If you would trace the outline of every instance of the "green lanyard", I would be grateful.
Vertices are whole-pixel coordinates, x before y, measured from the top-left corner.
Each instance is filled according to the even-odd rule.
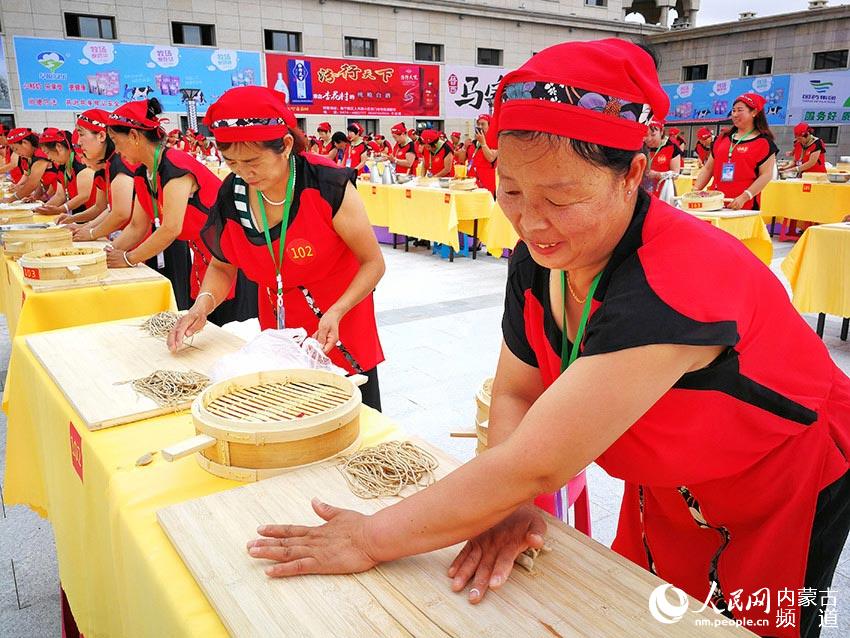
[[[596,275],[592,282],[585,301],[580,322],[572,349],[570,349],[567,334],[566,301],[567,288],[565,271],[561,271],[560,276],[563,307],[562,345],[561,350],[561,372],[567,369],[578,357],[586,326],[589,317],[591,304],[602,273],[601,272]]]
[[[159,218],[158,201],[158,171],[160,158],[163,147],[161,143],[155,150],[152,172],[152,176],[147,178],[150,189],[152,192],[152,204],[154,216],[154,224],[155,228],[159,228],[160,224]]]
[[[736,141],[730,136],[730,146],[728,154],[727,162],[731,161],[733,153],[736,147],[742,142],[749,138],[755,131],[751,130],[746,134],[742,137],[741,137]]]
[[[65,192],[66,201],[69,201],[71,199],[70,195],[68,191],[68,185],[72,178],[73,167],[73,163],[75,158],[75,153],[73,149],[71,149],[69,158],[65,165],[63,173],[64,180],[63,181]]]
[[[257,197],[263,224],[263,231],[268,250],[276,271],[277,297],[277,329],[284,329],[283,287],[282,278],[282,273],[285,245],[285,240],[288,228],[291,208],[293,197],[296,172],[295,158],[291,155],[290,162],[290,169],[286,189],[286,194],[284,202],[284,209],[279,240],[279,248],[277,261],[275,257],[264,202],[263,191],[257,191]]]

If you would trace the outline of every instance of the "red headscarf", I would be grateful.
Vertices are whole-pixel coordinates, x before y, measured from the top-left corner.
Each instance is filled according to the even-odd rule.
[[[20,128],[15,128],[10,131],[7,136],[7,143],[12,144],[20,142],[34,133],[30,128]]]
[[[766,103],[766,101],[764,97],[756,93],[748,92],[737,97],[733,103],[742,102],[752,109],[753,109],[757,112],[762,111]]]
[[[799,123],[794,127],[793,131],[794,137],[801,137],[806,135],[812,130],[810,126],[806,123]]]
[[[148,105],[148,100],[141,100],[126,103],[120,106],[108,116],[107,122],[107,126],[118,126],[141,130],[155,130],[161,128],[161,120],[147,117]]]
[[[322,131],[326,132],[330,132],[332,129],[331,124],[327,122],[323,122],[318,125],[317,131],[322,132]]]
[[[39,144],[60,143],[70,146],[70,141],[68,140],[66,132],[60,129],[50,127],[52,128],[45,128],[39,137]]]
[[[406,125],[402,122],[395,124],[391,129],[391,133],[397,135],[401,135],[407,133]]]
[[[661,86],[652,56],[631,42],[614,38],[587,42],[569,42],[550,47],[540,52],[515,71],[508,73],[499,84],[494,101],[493,125],[489,132],[491,145],[495,144],[500,131],[511,130],[538,131],[626,150],[640,150],[647,130],[646,123],[651,117],[663,119],[669,108],[669,98]]]
[[[204,118],[204,123],[211,131],[217,142],[226,142],[265,141],[282,138],[289,133],[289,129],[297,127],[296,118],[286,105],[286,97],[281,93],[262,86],[245,86],[229,89],[214,103],[210,106]]]
[[[107,121],[109,117],[109,113],[107,111],[100,109],[89,109],[81,114],[77,119],[77,125],[94,132],[100,132],[105,131]]]
[[[421,132],[420,137],[421,141],[426,144],[432,144],[436,142],[440,137],[440,132],[436,130],[432,129],[425,129]]]
[[[697,139],[702,140],[709,138],[712,134],[711,130],[706,127],[701,127],[697,132]]]

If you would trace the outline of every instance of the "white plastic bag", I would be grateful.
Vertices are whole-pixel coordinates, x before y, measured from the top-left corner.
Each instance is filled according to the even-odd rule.
[[[320,345],[316,340],[309,337],[303,327],[298,329],[266,330],[250,341],[237,352],[222,357],[214,366],[210,374],[211,380],[215,382],[249,373],[269,370],[292,369],[315,369],[328,371],[343,376],[347,374],[345,370],[337,366],[324,354]]]
[[[676,173],[668,172],[663,175],[660,186],[659,199],[670,205],[675,205],[676,200],[675,179]]]

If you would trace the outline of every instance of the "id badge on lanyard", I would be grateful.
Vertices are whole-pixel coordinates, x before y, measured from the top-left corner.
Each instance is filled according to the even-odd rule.
[[[289,224],[290,212],[293,199],[296,167],[294,157],[290,156],[290,170],[287,182],[286,196],[283,204],[284,208],[281,223],[281,230],[279,238],[279,252],[276,260],[270,233],[268,219],[266,213],[263,193],[258,191],[258,200],[266,243],[271,259],[276,271],[276,297],[275,304],[277,329],[285,329],[285,312],[283,298],[283,287],[282,274],[286,236]]]
[[[279,272],[276,277],[277,290],[276,301],[276,307],[277,329],[281,330],[285,328],[285,312],[283,300],[283,291],[282,276]]]
[[[722,164],[721,175],[721,182],[730,182],[734,181],[735,163],[730,161]]]

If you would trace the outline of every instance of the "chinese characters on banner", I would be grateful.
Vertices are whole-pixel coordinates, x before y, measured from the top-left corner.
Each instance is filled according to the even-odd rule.
[[[266,54],[267,85],[286,94],[292,111],[300,115],[414,116],[439,116],[439,66],[414,63],[406,64],[370,60],[326,58],[303,56],[294,57],[280,54]]]
[[[504,68],[487,67],[446,65],[443,72],[442,91],[445,106],[444,113],[445,118],[460,118],[474,120],[479,114],[488,114],[492,112],[493,100],[498,84],[505,72]]]
[[[787,124],[792,125],[802,122],[810,123],[814,126],[850,125],[850,70],[817,73],[799,74],[792,75],[791,95],[789,101]]]
[[[666,119],[670,123],[706,122],[728,121],[734,99],[745,92],[756,92],[766,99],[765,113],[770,126],[783,126],[786,120],[791,81],[791,75],[777,75],[740,78],[715,81],[710,80],[677,84],[664,84],[663,88],[670,98],[670,110]]]
[[[202,112],[225,91],[234,86],[257,84],[260,80],[260,53],[219,49],[126,44],[99,41],[42,39],[14,36],[14,44],[24,110],[51,110],[80,111],[92,108],[112,110],[124,102],[152,97],[158,98],[167,112],[183,112],[187,106],[182,102],[181,88],[200,89],[198,109]]]

